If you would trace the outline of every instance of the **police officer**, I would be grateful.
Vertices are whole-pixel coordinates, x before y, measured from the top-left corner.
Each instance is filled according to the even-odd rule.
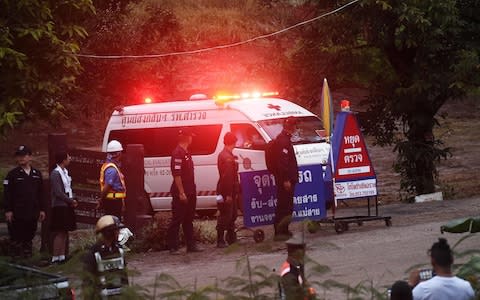
[[[41,172],[31,166],[32,154],[31,150],[25,145],[20,145],[15,152],[15,156],[18,166],[10,171],[4,180],[4,198],[5,218],[7,222],[8,230],[13,248],[13,255],[20,255],[29,258],[32,254],[32,243],[37,227],[37,221],[42,222],[45,218],[43,192],[43,181]]]
[[[236,242],[235,223],[237,216],[237,201],[240,188],[238,173],[238,165],[237,158],[232,152],[238,139],[232,132],[227,132],[224,137],[224,149],[219,154],[217,162],[219,174],[219,180],[217,184],[217,197],[220,197],[217,202],[217,206],[219,211],[219,215],[217,221],[217,248],[225,248],[229,244]],[[226,243],[224,236],[226,231]]]
[[[285,300],[306,300],[315,299],[315,290],[311,287],[309,285],[305,277],[304,270],[304,261],[306,246],[303,237],[297,234],[293,236],[293,237],[286,241],[288,256],[286,261],[282,265],[280,272],[280,299]]]
[[[274,175],[277,187],[277,203],[274,222],[274,231],[275,233],[274,240],[285,240],[292,236],[288,228],[290,223],[293,210],[293,200],[295,185],[298,181],[298,166],[291,139],[292,134],[296,131],[296,121],[294,117],[289,117],[285,119],[282,132],[277,136],[274,150],[275,154],[276,162]]]
[[[116,140],[112,140],[107,145],[107,157],[105,162],[102,166],[100,172],[100,176],[101,198],[98,207],[104,208],[105,214],[117,216],[120,220],[122,217],[122,213],[125,207],[126,191],[126,186],[124,176],[121,171],[121,160],[123,148],[121,143]]]
[[[118,238],[119,230],[124,227],[119,218],[111,215],[104,215],[97,221],[95,232],[99,235],[99,239],[83,258],[84,266],[86,271],[83,275],[83,287],[84,299],[106,299],[112,296],[120,295],[124,287],[128,285],[128,276],[126,270],[125,256],[122,247],[118,245]]]
[[[167,245],[171,254],[175,255],[179,254],[178,236],[180,225],[182,225],[184,235],[187,247],[187,252],[201,252],[202,250],[196,244],[193,235],[193,221],[195,213],[197,197],[196,194],[196,187],[194,177],[194,165],[191,155],[188,151],[189,146],[191,145],[194,134],[189,128],[181,128],[178,134],[178,145],[174,150],[171,157],[171,170],[173,178],[173,182],[171,186],[172,202],[172,218],[167,233]]]

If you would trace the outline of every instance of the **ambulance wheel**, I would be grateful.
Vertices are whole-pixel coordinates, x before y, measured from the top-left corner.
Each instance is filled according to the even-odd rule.
[[[253,234],[253,238],[256,243],[259,243],[263,241],[265,237],[264,231],[260,229],[255,229],[257,230],[254,230]]]
[[[389,219],[385,219],[385,223],[387,227],[391,227],[392,225],[392,221]]]

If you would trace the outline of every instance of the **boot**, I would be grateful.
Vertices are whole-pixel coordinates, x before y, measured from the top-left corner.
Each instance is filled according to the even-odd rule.
[[[224,239],[224,230],[217,230],[217,248],[226,248],[227,246],[227,245]]]
[[[227,230],[226,237],[226,242],[230,245],[236,242],[237,240],[237,235],[235,231],[236,230],[231,229],[229,230]]]

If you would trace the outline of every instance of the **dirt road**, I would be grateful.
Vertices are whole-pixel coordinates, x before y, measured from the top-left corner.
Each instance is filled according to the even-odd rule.
[[[316,234],[306,233],[308,247],[307,254],[315,261],[330,268],[330,272],[313,279],[321,282],[330,279],[353,286],[364,280],[370,281],[379,290],[399,279],[406,278],[406,270],[417,264],[428,264],[429,260],[425,251],[440,237],[446,237],[452,246],[466,234],[440,234],[440,226],[450,219],[480,215],[480,197],[460,200],[411,204],[391,204],[380,207],[380,215],[392,217],[393,227],[386,227],[383,221],[366,222],[363,226],[351,225],[350,230],[342,234],[336,234],[331,225],[323,225]],[[217,249],[212,245],[204,245],[207,251],[200,254],[191,254],[173,257],[165,251],[135,255],[129,265],[141,273],[135,280],[145,285],[153,282],[156,275],[163,272],[175,277],[181,284],[193,286],[196,281],[198,287],[213,285],[216,279],[220,280],[232,275],[238,275],[235,270],[236,262],[248,253],[252,265],[264,265],[273,270],[279,267],[285,258],[286,249],[282,243],[271,241],[271,233],[266,227],[267,233],[266,240],[260,244],[255,244],[251,238],[241,240],[241,246],[228,252]],[[480,249],[480,236],[475,236],[461,243],[456,250]],[[328,290],[317,288],[321,296],[327,299],[341,299],[346,296],[338,290]],[[336,216],[364,215],[366,211],[366,207],[341,209]],[[295,224],[294,230],[301,230],[300,224]]]

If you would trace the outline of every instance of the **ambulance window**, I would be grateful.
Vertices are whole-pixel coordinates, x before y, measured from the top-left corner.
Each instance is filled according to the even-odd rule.
[[[171,156],[171,154],[177,145],[178,139],[178,132],[181,127],[168,127],[166,128],[145,128],[139,129],[117,130],[110,132],[109,140],[117,139],[124,145],[133,144],[144,144],[145,157],[166,157]],[[193,126],[189,128],[197,135],[193,139],[189,150],[192,155],[206,155],[211,154],[215,151],[222,127],[219,123],[218,125],[209,125]]]
[[[266,143],[264,139],[255,127],[250,124],[231,124],[231,131],[236,135],[237,139],[236,148],[256,150],[264,150]]]
[[[311,143],[316,143],[325,141],[323,124],[319,118],[312,116],[307,117],[300,117],[296,118],[297,122],[297,129],[293,135],[291,139],[294,144]],[[284,118],[279,119],[272,119],[260,121],[258,123],[266,132],[272,139],[278,136],[283,129]]]

